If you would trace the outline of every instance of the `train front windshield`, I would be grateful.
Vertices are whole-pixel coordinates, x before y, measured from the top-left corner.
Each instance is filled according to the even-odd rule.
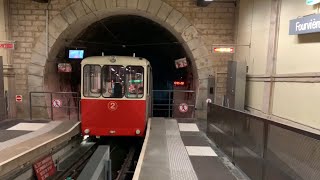
[[[83,71],[83,96],[88,97],[94,97],[115,98],[123,98],[124,96],[127,98],[142,98],[144,95],[144,68],[141,66],[133,66],[111,65],[106,65],[102,67],[98,65],[85,65]]]

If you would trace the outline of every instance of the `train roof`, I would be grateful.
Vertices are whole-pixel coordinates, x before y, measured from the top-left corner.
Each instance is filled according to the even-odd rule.
[[[135,65],[146,66],[150,64],[149,61],[143,58],[138,57],[122,56],[91,56],[93,57],[88,57],[82,60],[81,63],[82,65],[89,64],[95,64],[104,65],[102,64],[108,65],[112,65],[110,64],[117,65]]]

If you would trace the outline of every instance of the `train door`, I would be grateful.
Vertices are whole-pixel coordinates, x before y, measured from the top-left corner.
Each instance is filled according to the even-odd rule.
[[[152,110],[152,106],[150,106],[151,104],[152,95],[151,86],[152,86],[151,81],[151,77],[152,79],[151,74],[150,65],[148,65],[146,71],[146,84],[147,82],[146,90],[147,94],[146,92],[146,120],[149,120],[147,119],[151,116]]]
[[[149,99],[148,103],[149,105],[148,111],[149,109],[149,117],[152,117],[153,115],[153,90],[152,92],[153,88],[153,78],[152,69],[150,65],[148,67],[148,82],[149,86],[148,87]]]

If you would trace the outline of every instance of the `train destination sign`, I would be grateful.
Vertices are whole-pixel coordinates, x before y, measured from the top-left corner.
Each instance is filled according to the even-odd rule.
[[[289,35],[295,35],[302,34],[315,33],[320,32],[320,14],[315,14],[311,15],[295,19],[291,20],[290,19],[289,31]]]

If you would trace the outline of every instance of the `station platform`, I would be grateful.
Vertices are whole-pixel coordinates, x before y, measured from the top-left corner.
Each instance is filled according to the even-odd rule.
[[[225,159],[220,151],[213,147],[211,143],[202,131],[206,125],[201,125],[198,121],[192,120],[182,120],[159,118],[153,118],[149,120],[148,129],[133,179],[140,180],[160,179],[183,180],[225,180],[248,179],[236,171],[232,164],[224,162]]]
[[[34,162],[43,156],[47,154],[51,153],[58,147],[65,142],[67,142],[73,137],[80,133],[80,122],[76,121],[59,121],[37,120],[8,120],[0,122],[0,179],[5,179],[9,174],[13,174],[21,168],[29,166]]]

